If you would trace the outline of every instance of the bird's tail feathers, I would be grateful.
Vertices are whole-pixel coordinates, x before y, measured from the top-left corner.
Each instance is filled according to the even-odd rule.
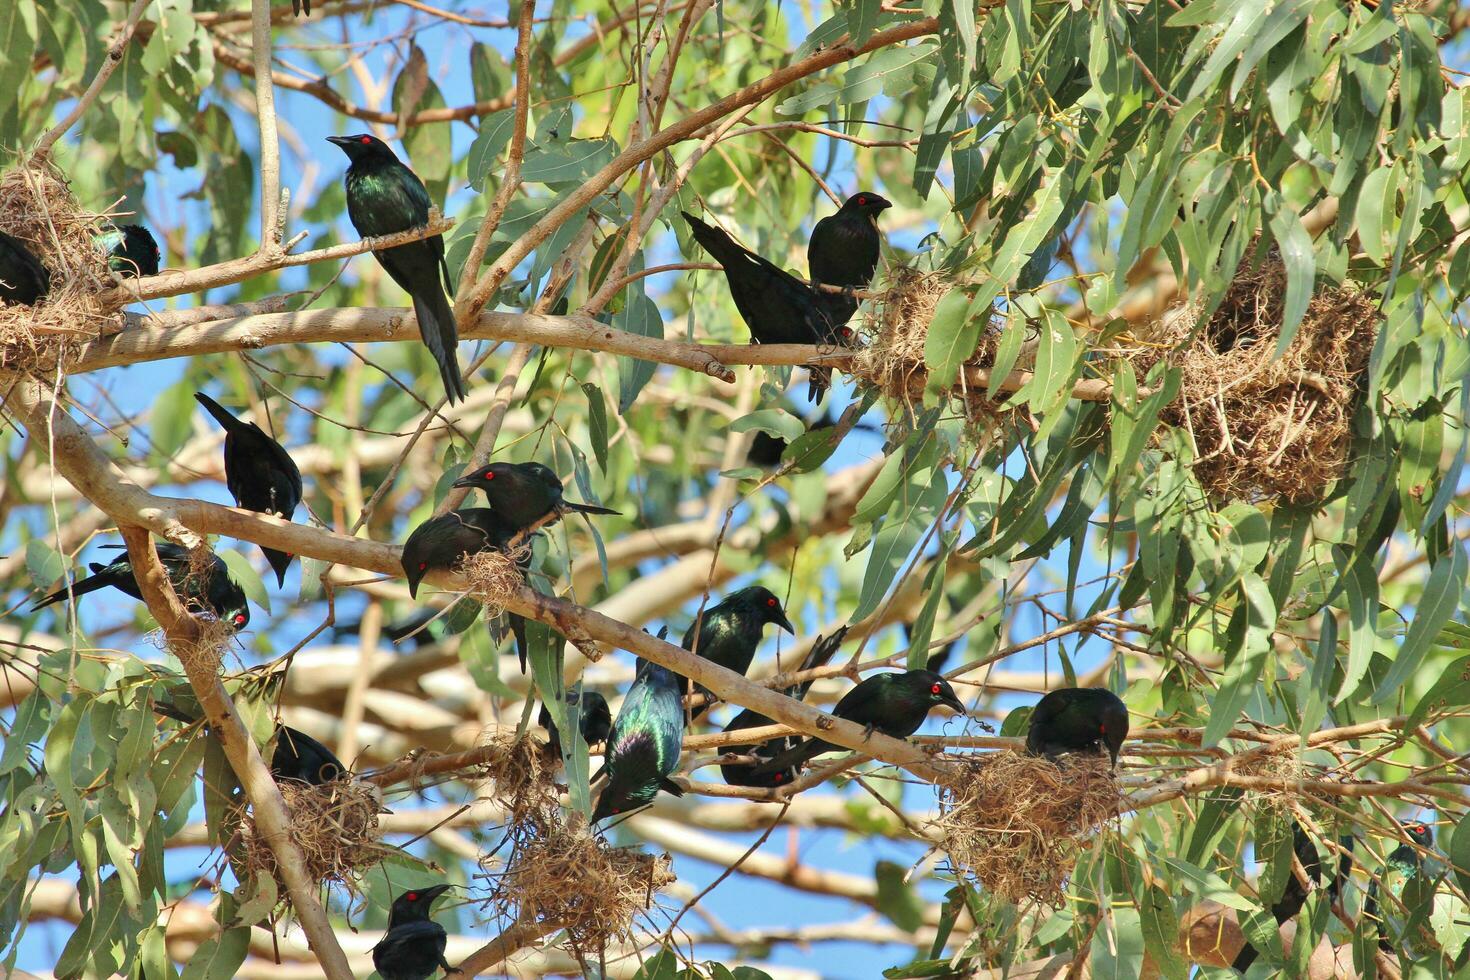
[[[831,388],[831,368],[816,366],[808,366],[809,382],[807,398],[809,402],[817,402]]]
[[[685,789],[677,783],[667,777],[659,779],[659,785],[661,789],[673,796],[680,797],[685,795]]]
[[[107,566],[94,563],[90,565],[93,574],[72,583],[69,589],[65,586],[44,597],[32,606],[33,611],[66,599],[69,593],[76,596],[81,596],[102,589],[111,583],[100,578],[98,573],[102,572]]]
[[[579,503],[563,500],[561,505],[566,508],[576,512],[585,514],[608,515],[621,515],[620,511],[613,509],[589,504]]]
[[[437,363],[449,402],[456,403],[466,398],[466,389],[457,360],[457,333],[452,309],[435,281],[433,292],[426,296],[414,294],[412,298],[422,340]]]
[[[827,636],[819,637],[797,670],[805,671],[825,666],[840,647],[850,627],[845,625]],[[799,700],[803,698],[815,680],[806,680],[797,685],[791,695]]]
[[[278,580],[278,587],[283,586],[286,572],[294,556],[288,553],[277,550],[262,547],[262,551]]]
[[[710,256],[722,265],[742,260],[748,253],[726,232],[722,229],[707,223],[687,212],[681,211],[682,216],[690,226],[696,240]]]
[[[809,738],[777,755],[770,760],[758,766],[752,767],[749,775],[753,778],[797,769],[811,759],[834,748],[832,744],[816,738]]]
[[[194,397],[207,411],[228,433],[244,427],[241,420],[203,392],[196,392]]]

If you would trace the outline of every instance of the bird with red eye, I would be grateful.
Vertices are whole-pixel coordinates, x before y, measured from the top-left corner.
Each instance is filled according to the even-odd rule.
[[[400,895],[392,903],[386,933],[371,951],[374,965],[381,980],[428,980],[441,968],[446,974],[462,972],[449,965],[444,955],[447,947],[447,931],[431,918],[432,903],[451,887],[446,884],[423,889],[411,890]]]
[[[1050,692],[1035,706],[1029,718],[1026,743],[1028,753],[1054,760],[1068,753],[1108,753],[1115,768],[1119,752],[1129,732],[1128,712],[1125,703],[1108,689],[1096,688],[1065,688]]]
[[[880,673],[866,677],[846,693],[833,708],[832,715],[864,726],[868,735],[876,732],[896,738],[906,738],[917,731],[934,708],[944,706],[965,717],[967,712],[948,681],[941,676],[925,669],[914,669],[899,673]],[[794,770],[822,753],[842,748],[822,739],[810,738],[754,769],[752,777],[762,777],[774,773]]]
[[[807,251],[809,274],[833,329],[832,342],[850,346],[855,334],[846,326],[861,304],[852,291],[866,289],[870,286],[880,260],[880,236],[877,226],[878,215],[893,205],[888,200],[872,192],[861,192],[848,198],[836,213],[820,220],[813,229]],[[841,287],[841,293],[821,289],[823,285]]]
[[[512,463],[496,461],[471,470],[451,485],[456,488],[479,489],[484,493],[489,507],[510,525],[519,531],[557,522],[567,511],[595,515],[619,515],[618,511],[595,505],[574,502],[564,499],[562,482],[553,470],[539,462]]]
[[[197,566],[192,552],[178,545],[164,541],[155,544],[157,555],[170,582],[185,608],[194,614],[210,616],[239,630],[249,623],[248,604],[243,590],[230,576],[226,564],[212,552]],[[111,586],[141,601],[142,595],[137,583],[129,555],[125,551],[106,565],[95,563],[90,564],[91,574],[53,592],[35,603],[34,610],[74,596],[78,597]],[[117,544],[108,548],[123,548]]]
[[[795,627],[787,617],[778,597],[765,587],[751,586],[732,593],[719,602],[705,609],[683,637],[682,647],[743,676],[748,671],[768,624],[795,635]],[[694,709],[693,717],[698,717],[710,707],[707,703]],[[696,692],[709,696],[708,689],[696,685]]]

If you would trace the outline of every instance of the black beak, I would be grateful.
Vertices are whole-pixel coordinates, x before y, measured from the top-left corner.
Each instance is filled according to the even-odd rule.
[[[339,146],[346,146],[351,144],[354,142],[351,137],[343,136],[331,136],[326,137],[327,141]]]
[[[421,573],[417,574],[406,570],[406,577],[411,597],[416,599],[416,593],[422,577]]]
[[[452,886],[448,884],[442,884],[423,889],[418,889],[422,902],[429,903],[449,890]]]
[[[941,691],[941,701],[962,716],[967,716],[967,711],[961,701],[951,691]]]
[[[886,200],[882,200],[879,205],[877,209],[880,212],[887,209],[891,208],[893,206],[892,203]]]
[[[776,624],[793,636],[797,634],[794,626],[783,612],[777,612]]]
[[[467,475],[459,478],[451,484],[451,488],[468,488],[472,489],[478,487],[479,484],[473,475]]]

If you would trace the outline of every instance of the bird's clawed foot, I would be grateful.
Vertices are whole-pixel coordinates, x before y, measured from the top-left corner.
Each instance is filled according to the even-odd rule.
[[[864,731],[864,741],[869,741],[876,728],[874,724],[870,723],[865,726]]]

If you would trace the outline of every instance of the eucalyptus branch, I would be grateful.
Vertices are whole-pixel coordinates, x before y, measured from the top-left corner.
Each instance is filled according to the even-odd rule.
[[[64,118],[44,134],[38,142],[33,152],[38,161],[46,159],[55,143],[79,120],[97,99],[106,83],[123,59],[143,13],[151,0],[134,0],[118,37],[109,47],[107,54],[92,81]]]

